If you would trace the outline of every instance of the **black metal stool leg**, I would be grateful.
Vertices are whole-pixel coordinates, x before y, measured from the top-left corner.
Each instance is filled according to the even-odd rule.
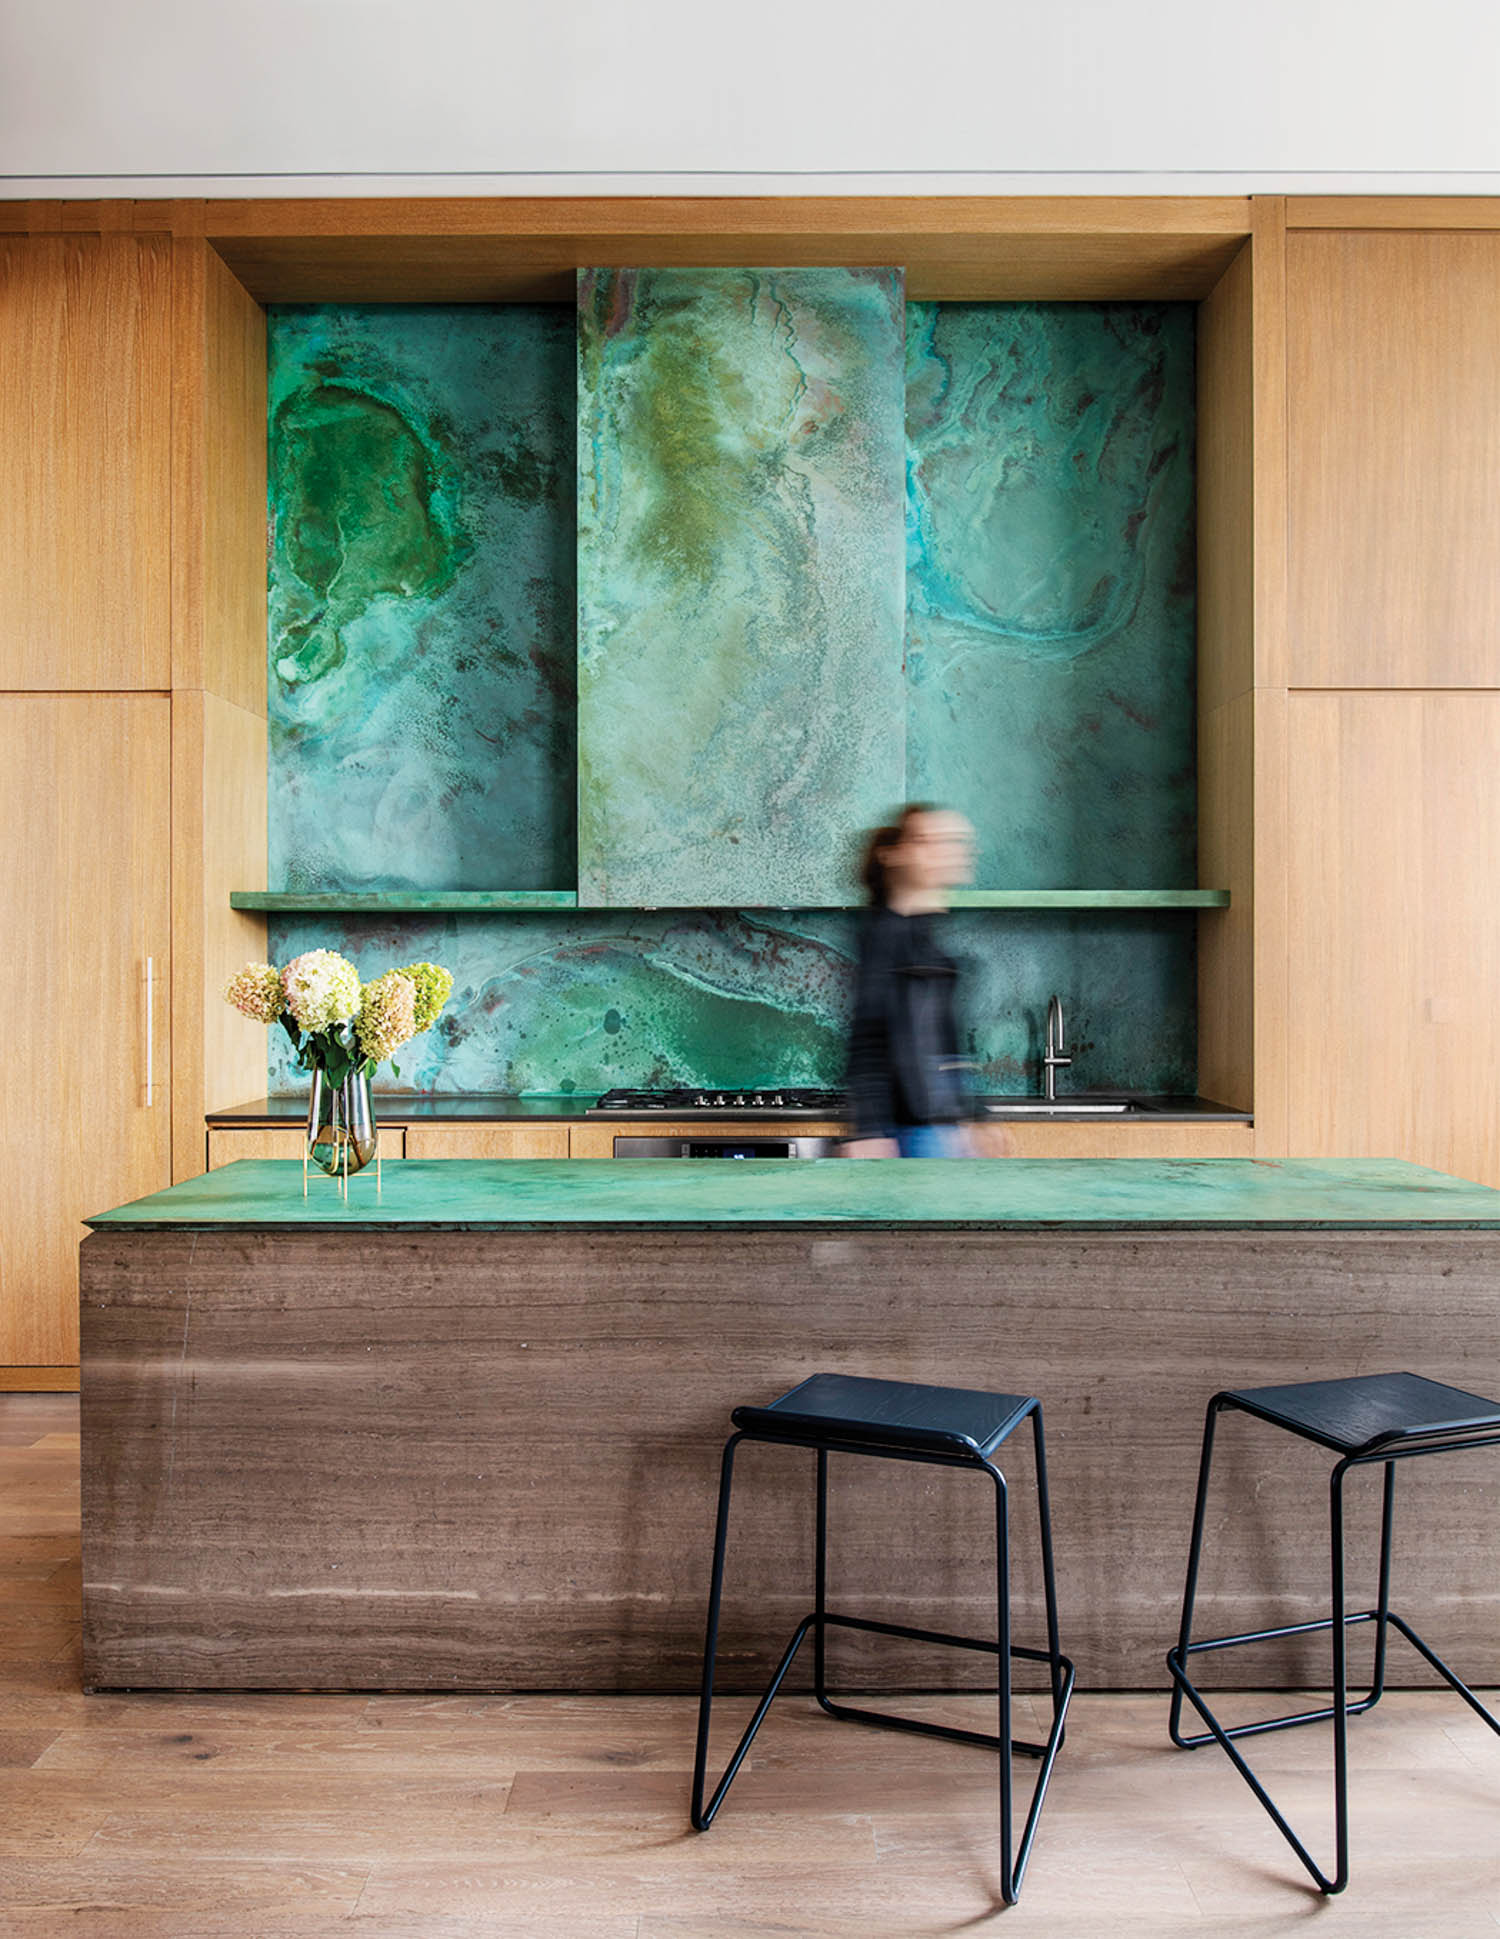
[[[1020,1881],[1013,1867],[1013,1711],[1009,1571],[1008,1490],[1003,1474],[992,1466],[995,1489],[998,1676],[998,1715],[1001,1875],[1002,1900],[1008,1905],[1016,1903]]]
[[[1203,1541],[1205,1517],[1219,1404],[1216,1396],[1208,1405],[1206,1412],[1177,1650],[1184,1667],[1191,1647],[1191,1635]],[[1205,1741],[1205,1737],[1185,1738],[1181,1733],[1182,1682],[1174,1675],[1169,1716],[1169,1735],[1178,1748],[1193,1748]]]
[[[827,1449],[819,1448],[817,1452],[817,1474],[815,1552],[815,1697],[820,1707],[832,1714],[826,1692],[826,1585],[827,1519]]]
[[[723,1451],[710,1596],[707,1617],[690,1820],[696,1830],[706,1830],[743,1755],[743,1745],[706,1811],[703,1804],[712,1707],[717,1638],[721,1604],[735,1451],[741,1438],[737,1433],[728,1440]]]
[[[1395,1462],[1384,1462],[1381,1545],[1377,1599],[1375,1652],[1370,1693],[1357,1710],[1372,1709],[1384,1692],[1390,1607],[1390,1584],[1395,1482]]]
[[[1299,1843],[1300,1854],[1322,1890],[1331,1896],[1343,1890],[1348,1882],[1348,1753],[1347,1749],[1348,1697],[1343,1491],[1347,1462],[1339,1461],[1330,1477],[1331,1631],[1332,1642],[1336,1866],[1333,1880],[1327,1880]]]
[[[1063,1679],[1050,1516],[1050,1499],[1047,1478],[1042,1409],[1039,1402],[1033,1412],[1033,1437],[1047,1632],[1047,1645],[1051,1663],[1051,1681],[1054,1721],[1062,1699]]]

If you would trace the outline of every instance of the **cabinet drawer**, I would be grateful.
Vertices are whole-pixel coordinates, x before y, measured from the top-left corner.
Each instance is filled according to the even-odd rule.
[[[1249,1158],[1255,1156],[1254,1128],[1249,1124],[1223,1121],[1204,1124],[1181,1121],[1155,1124],[1135,1119],[1128,1123],[1041,1123],[987,1119],[978,1125],[978,1141],[983,1152],[987,1136],[1003,1129],[1010,1156],[1021,1158],[1145,1158],[1162,1161],[1228,1157]]]
[[[240,1159],[302,1159],[305,1132],[299,1127],[250,1127],[243,1129],[211,1128],[208,1134],[208,1169],[212,1170]],[[404,1155],[405,1132],[402,1126],[379,1125],[379,1148],[382,1162],[402,1159]]]
[[[672,1120],[659,1116],[643,1119],[612,1119],[572,1124],[569,1154],[576,1159],[612,1159],[616,1137],[662,1137],[726,1139],[783,1139],[795,1137],[844,1138],[849,1128],[833,1121],[811,1121],[804,1119],[726,1120],[684,1119]]]
[[[464,1125],[410,1125],[406,1126],[406,1156],[415,1159],[456,1158],[490,1160],[519,1159],[561,1159],[569,1157],[567,1124],[549,1124],[530,1126]]]

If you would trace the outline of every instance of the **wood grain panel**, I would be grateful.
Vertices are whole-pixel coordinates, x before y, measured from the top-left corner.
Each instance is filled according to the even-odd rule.
[[[204,687],[252,713],[267,713],[267,356],[264,312],[210,250],[204,279],[203,564],[204,568],[202,670]]]
[[[1294,1154],[1388,1155],[1428,1164],[1492,1185],[1500,1184],[1500,1023],[1494,996],[1500,985],[1500,789],[1500,694],[1293,694],[1290,704],[1291,835],[1290,852],[1290,1147]]]
[[[1487,1394],[1499,1390],[1500,1233],[1050,1233],[810,1230],[739,1233],[634,1231],[98,1233],[83,1244],[84,1682],[132,1687],[692,1689],[698,1673],[720,1451],[735,1403],[770,1398],[818,1368],[1036,1393],[1045,1401],[1064,1640],[1085,1686],[1160,1688],[1164,1642],[1175,1630],[1204,1401],[1215,1388],[1403,1365]],[[829,1582],[834,1606],[974,1635],[993,1622],[993,1498],[974,1474],[834,1459]],[[1226,1425],[1200,1612],[1207,1628],[1314,1617],[1327,1590],[1327,1456],[1243,1419]],[[1403,1585],[1441,1584],[1443,1642],[1480,1684],[1500,1681],[1500,1466],[1492,1452],[1410,1464],[1399,1491]],[[812,1457],[758,1446],[739,1457],[721,1661],[725,1687],[755,1687],[811,1597]],[[836,1658],[853,1684],[929,1687],[986,1673],[908,1646],[841,1639]],[[1018,1641],[1040,1626],[1026,1452],[1012,1452]],[[1368,1581],[1379,1486],[1370,1476],[1354,1499],[1349,1545]],[[1323,1645],[1255,1666],[1257,1680],[1325,1673]]]
[[[182,239],[173,244],[173,382],[172,683],[175,688],[206,688],[252,713],[266,713],[266,357],[263,313],[205,243]]]
[[[1254,1129],[1249,1124],[1225,1123],[1193,1124],[1181,1121],[1161,1124],[1134,1122],[1126,1124],[1090,1123],[1043,1124],[989,1120],[979,1134],[1002,1124],[1009,1156],[1021,1158],[1104,1158],[1181,1159],[1255,1156]]]
[[[207,1133],[207,1169],[212,1170],[243,1159],[290,1159],[300,1161],[306,1136],[301,1129],[281,1128],[224,1129],[211,1127]],[[406,1156],[406,1134],[402,1127],[379,1123],[379,1148],[382,1162],[398,1161]]]
[[[1312,687],[1487,687],[1500,685],[1500,325],[1500,233],[1389,234],[1299,232],[1289,241],[1289,336],[1291,685]]]
[[[1441,196],[1399,195],[1395,196],[1297,196],[1287,198],[1288,228],[1346,231],[1357,230],[1500,230],[1500,196]]]
[[[237,278],[261,301],[572,301],[574,270],[588,265],[901,264],[912,298],[962,300],[1197,298],[1212,289],[1251,225],[1247,198],[815,197],[757,198],[380,198],[211,202],[205,209],[205,230]]]
[[[77,1368],[72,1366],[48,1366],[42,1367],[0,1366],[0,1392],[22,1393],[33,1392],[71,1392],[78,1390],[79,1376]]]
[[[1247,691],[1198,719],[1198,864],[1200,877],[1230,888],[1231,900],[1228,909],[1206,912],[1199,918],[1197,946],[1198,1006],[1198,1085],[1203,1095],[1244,1110],[1254,1106],[1254,884],[1254,744],[1255,694]]]
[[[171,701],[173,814],[172,883],[175,948],[173,995],[174,1048],[173,1135],[174,1178],[190,1178],[204,1169],[204,1115],[265,1090],[267,1033],[238,1015],[222,999],[223,984],[243,963],[265,958],[266,918],[229,908],[230,888],[264,879],[266,864],[266,722],[263,714],[249,712],[201,688],[176,691]]]
[[[1253,244],[1247,243],[1197,313],[1197,515],[1198,707],[1204,715],[1247,690],[1255,683],[1254,516],[1255,492],[1254,427]]]
[[[1288,902],[1289,851],[1294,815],[1290,792],[1287,690],[1265,686],[1254,693],[1253,941],[1254,963],[1252,982],[1255,1109],[1258,1157],[1288,1155],[1289,1005],[1293,999],[1289,965],[1290,921]],[[1296,1001],[1305,1001],[1307,992],[1298,991]],[[1299,797],[1294,813],[1304,811]]]
[[[170,1014],[168,702],[149,696],[0,696],[0,820],[25,836],[0,847],[0,890],[7,926],[8,1081],[16,1104],[0,1116],[0,1366],[66,1366],[77,1362],[76,1255],[84,1215],[164,1187],[169,1178]],[[147,956],[154,958],[154,1093],[146,1104]]]
[[[1287,247],[1284,197],[1257,197],[1253,205],[1252,265],[1253,273],[1253,330],[1254,598],[1255,684],[1284,687],[1288,678],[1288,640],[1287,325],[1286,321]]]
[[[112,234],[0,238],[0,687],[16,690],[143,690],[167,688],[170,662],[170,242]]]
[[[480,238],[252,237],[220,241],[219,248],[235,276],[262,302],[573,302],[577,269],[586,266],[755,266],[771,256],[782,266],[906,264],[908,296],[913,300],[978,301],[1092,300],[1194,300],[1209,291],[1237,245],[1236,240],[1052,236],[946,239],[940,245],[903,235],[861,236],[838,232],[808,236],[725,238],[712,233],[693,238],[646,233],[626,240],[606,235],[583,235],[545,247]]]
[[[531,1159],[563,1159],[569,1157],[569,1128],[568,1124],[517,1126],[409,1124],[405,1132],[407,1154],[414,1158]]]
[[[318,197],[210,199],[205,205],[205,232],[219,243],[238,236],[504,237],[541,239],[582,234],[628,238],[635,236],[753,235],[763,240],[838,233],[877,237],[965,235],[977,240],[1012,235],[1113,235],[1126,238],[1172,235],[1241,239],[1249,232],[1251,203],[1245,196],[797,196]]]

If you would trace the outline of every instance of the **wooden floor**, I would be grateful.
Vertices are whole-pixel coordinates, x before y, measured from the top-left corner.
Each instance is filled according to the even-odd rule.
[[[1396,1692],[1353,1729],[1354,1881],[1343,1899],[1320,1904],[1240,1782],[1216,1753],[1180,1754],[1166,1747],[1164,1698],[1079,1696],[1020,1907],[999,1913],[993,1860],[994,1768],[988,1753],[830,1723],[797,1697],[772,1716],[714,1831],[700,1838],[685,1827],[694,1706],[681,1698],[82,1695],[78,1682],[77,1401],[65,1396],[0,1396],[0,1933],[110,1939],[163,1935],[552,1939],[816,1939],[1031,1929],[1064,1939],[1191,1933],[1242,1938],[1336,1930],[1366,1939],[1457,1939],[1500,1929],[1500,1744],[1454,1697]],[[1322,1735],[1301,1731],[1259,1749],[1287,1807],[1321,1830],[1329,1818]],[[970,1700],[924,1699],[927,1713],[979,1718]],[[746,1706],[725,1704],[724,1736]]]

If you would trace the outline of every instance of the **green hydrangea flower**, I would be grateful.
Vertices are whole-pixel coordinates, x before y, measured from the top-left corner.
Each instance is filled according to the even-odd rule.
[[[398,973],[411,981],[416,991],[415,1034],[421,1034],[430,1028],[441,1012],[453,988],[454,980],[452,973],[442,966],[428,962],[418,962],[402,967]]]

